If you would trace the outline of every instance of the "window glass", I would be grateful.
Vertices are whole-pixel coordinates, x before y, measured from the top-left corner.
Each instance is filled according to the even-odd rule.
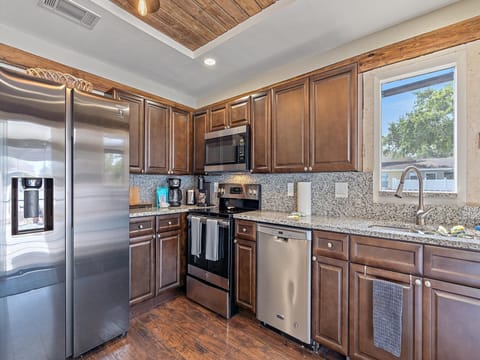
[[[381,191],[396,190],[403,169],[411,164],[415,166],[421,171],[425,191],[440,192],[456,192],[455,155],[455,103],[455,66],[444,69],[427,72],[414,76],[381,83]],[[418,191],[418,179],[414,173],[410,173],[405,182],[404,191]]]

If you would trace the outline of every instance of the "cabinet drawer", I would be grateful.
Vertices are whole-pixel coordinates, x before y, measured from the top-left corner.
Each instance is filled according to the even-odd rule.
[[[464,285],[476,287],[480,287],[480,252],[431,246],[425,246],[425,253],[424,257],[425,269],[424,268],[425,277],[452,282]]]
[[[237,220],[235,222],[235,237],[247,240],[256,241],[256,223],[251,221]]]
[[[180,218],[180,214],[174,214],[170,215],[165,215],[157,216],[157,233],[168,231],[180,228],[180,224],[181,222]]]
[[[351,261],[356,263],[373,266],[389,270],[402,272],[408,274],[414,274],[421,275],[423,271],[423,246],[420,244],[410,243],[393,240],[360,236],[350,235],[350,257]]]
[[[313,233],[313,255],[321,256],[325,256],[344,260],[348,260],[348,235],[339,233],[328,232],[315,230]]]
[[[153,215],[148,217],[144,217],[134,218],[130,219],[129,228],[129,234],[130,238],[152,234],[154,234],[155,230],[155,218]]]

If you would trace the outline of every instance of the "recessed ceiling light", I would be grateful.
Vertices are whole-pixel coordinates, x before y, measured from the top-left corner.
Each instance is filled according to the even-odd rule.
[[[216,64],[216,60],[212,58],[205,58],[204,60],[204,64],[208,66],[212,66]]]

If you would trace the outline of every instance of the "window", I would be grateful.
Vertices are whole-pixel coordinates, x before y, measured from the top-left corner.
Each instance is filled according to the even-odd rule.
[[[456,66],[451,65],[422,71],[411,75],[401,75],[394,78],[381,80],[379,89],[381,93],[380,112],[381,120],[380,167],[381,191],[395,191],[398,185],[402,171],[407,166],[414,165],[421,171],[425,191],[436,192],[453,193],[457,192],[456,155],[456,86]],[[405,182],[405,191],[418,191],[418,180],[415,173],[410,173]]]

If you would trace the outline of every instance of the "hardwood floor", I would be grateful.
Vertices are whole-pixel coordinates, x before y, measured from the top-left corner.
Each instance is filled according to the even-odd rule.
[[[113,341],[83,356],[83,360],[122,360],[133,359],[137,360],[170,359],[274,359],[278,360],[287,359],[343,359],[335,353],[330,354],[326,349],[317,354],[311,352],[300,345],[269,329],[264,328],[258,321],[248,314],[244,313],[238,314],[228,321],[208,310],[190,301],[185,296],[180,296],[131,319],[131,327],[127,336]]]

